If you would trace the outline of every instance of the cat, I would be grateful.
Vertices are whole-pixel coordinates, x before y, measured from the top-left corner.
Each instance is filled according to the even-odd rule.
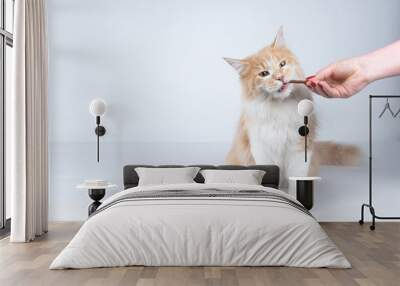
[[[231,148],[226,158],[226,163],[238,165],[265,164],[274,164],[280,167],[281,188],[288,188],[288,176],[303,176],[318,175],[319,164],[348,165],[356,164],[359,152],[357,147],[349,145],[339,145],[332,142],[315,142],[317,123],[317,116],[315,112],[309,116],[309,130],[307,148],[309,160],[305,163],[304,152],[304,137],[299,135],[298,130],[303,123],[303,117],[298,114],[297,107],[299,102],[304,99],[313,100],[311,92],[303,84],[291,84],[287,82],[293,79],[304,79],[304,74],[297,58],[286,46],[281,26],[272,44],[267,46],[258,52],[244,59],[223,58],[239,73],[242,86],[243,107],[235,137]]]

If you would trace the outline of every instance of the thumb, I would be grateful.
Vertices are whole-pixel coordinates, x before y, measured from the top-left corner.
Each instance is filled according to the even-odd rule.
[[[331,65],[328,66],[320,70],[316,73],[315,78],[318,81],[325,81],[330,78],[332,74],[333,66]]]

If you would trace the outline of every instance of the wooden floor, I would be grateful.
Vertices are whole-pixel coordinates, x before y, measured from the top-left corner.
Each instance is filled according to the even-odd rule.
[[[257,286],[266,285],[350,285],[382,285],[386,286],[395,285],[400,285],[400,223],[387,223],[378,223],[377,228],[374,233],[368,229],[368,225],[361,226],[356,223],[322,223],[323,227],[350,261],[354,268],[348,270],[334,269],[313,269],[278,267],[132,267],[77,270],[48,270],[48,266],[80,227],[80,223],[51,223],[49,233],[44,237],[34,242],[27,244],[10,244],[7,238],[0,241],[0,286],[35,285],[53,285],[57,286],[66,285],[70,286],[81,285],[138,285],[142,286],[159,285],[175,286],[184,285],[224,285],[228,286],[241,285],[253,285]]]

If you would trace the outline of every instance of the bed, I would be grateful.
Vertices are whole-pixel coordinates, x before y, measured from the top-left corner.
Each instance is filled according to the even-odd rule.
[[[279,181],[279,167],[271,165],[241,166],[227,166],[199,165],[200,170],[261,170],[265,171],[260,185],[205,183],[200,171],[194,179],[195,183],[144,186],[138,186],[139,178],[136,167],[152,168],[156,166],[130,165],[124,167],[124,190],[106,199],[96,212],[86,221],[75,236],[50,265],[50,269],[113,267],[134,265],[155,266],[276,266],[350,268],[350,264],[343,254],[330,239],[312,215],[294,198],[278,189]],[[161,167],[178,168],[183,166],[170,165]]]

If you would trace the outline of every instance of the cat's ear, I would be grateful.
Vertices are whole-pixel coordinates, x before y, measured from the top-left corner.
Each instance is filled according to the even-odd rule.
[[[273,48],[281,48],[286,47],[286,45],[283,32],[283,26],[280,26],[280,27],[277,33],[274,41],[272,45]]]
[[[237,59],[227,58],[222,58],[229,64],[240,74],[244,71],[247,65],[247,63],[245,61]]]

